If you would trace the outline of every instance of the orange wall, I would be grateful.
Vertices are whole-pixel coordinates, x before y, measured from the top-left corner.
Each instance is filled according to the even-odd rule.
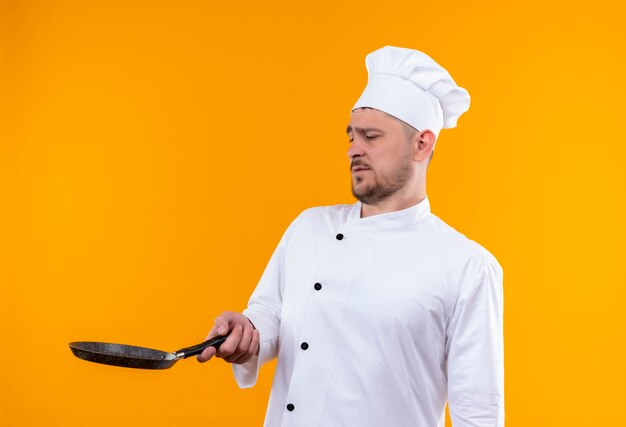
[[[623,1],[565,2],[536,1],[352,2],[275,3],[114,1],[0,1],[0,351],[0,424],[4,426],[165,426],[191,424],[261,425],[274,367],[267,366],[256,389],[239,391],[222,360],[199,366],[194,360],[181,361],[168,372],[134,371],[90,364],[73,358],[66,344],[74,340],[103,340],[172,350],[202,341],[220,310],[242,310],[284,228],[302,209],[314,205],[352,202],[346,157],[348,112],[366,82],[365,54],[386,44],[419,48],[437,59],[472,96],[472,105],[455,130],[442,131],[430,171],[429,195],[434,213],[494,253],[505,270],[506,426],[625,426],[626,372],[624,298],[626,135],[623,124],[626,68]]]

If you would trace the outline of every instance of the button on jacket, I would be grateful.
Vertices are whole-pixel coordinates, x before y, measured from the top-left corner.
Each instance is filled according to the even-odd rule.
[[[454,427],[500,427],[504,425],[502,299],[503,272],[496,259],[484,248],[453,229],[431,213],[428,198],[414,206],[400,211],[360,219],[361,203],[307,209],[295,219],[284,234],[244,312],[260,332],[260,354],[243,365],[232,365],[239,387],[251,387],[256,383],[259,367],[276,356],[278,360],[264,426],[320,427],[344,426],[359,427],[444,427],[444,405],[448,402]]]

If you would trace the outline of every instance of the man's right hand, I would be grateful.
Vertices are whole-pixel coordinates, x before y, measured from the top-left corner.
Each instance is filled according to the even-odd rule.
[[[226,311],[219,315],[215,320],[215,325],[208,334],[207,340],[218,335],[226,335],[230,330],[230,336],[220,345],[218,350],[213,347],[209,347],[203,351],[203,353],[196,357],[199,362],[205,362],[211,359],[215,354],[218,358],[222,358],[229,363],[242,364],[246,362],[255,355],[258,355],[260,338],[259,333],[249,319],[242,314],[234,312]]]

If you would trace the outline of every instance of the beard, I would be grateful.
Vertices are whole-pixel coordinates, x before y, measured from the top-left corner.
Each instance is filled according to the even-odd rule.
[[[373,174],[373,182],[368,185],[364,185],[357,189],[358,184],[364,181],[364,177],[358,176],[352,178],[352,193],[355,198],[364,204],[374,205],[389,198],[405,186],[407,182],[411,179],[414,173],[413,163],[409,155],[405,155],[396,169],[390,174],[386,176],[382,175],[380,176],[371,168],[368,173]]]

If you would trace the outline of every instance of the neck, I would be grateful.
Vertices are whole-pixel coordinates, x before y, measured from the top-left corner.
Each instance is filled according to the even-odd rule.
[[[425,188],[421,188],[417,191],[414,191],[409,194],[397,193],[387,199],[378,202],[374,204],[362,204],[361,213],[361,218],[393,212],[409,208],[423,201],[426,197],[426,192]]]

